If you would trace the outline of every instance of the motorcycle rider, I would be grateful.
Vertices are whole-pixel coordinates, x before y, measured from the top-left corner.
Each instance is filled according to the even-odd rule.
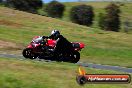
[[[48,37],[51,39],[56,40],[56,44],[54,50],[53,50],[55,58],[56,57],[61,53],[63,54],[66,53],[70,53],[71,49],[72,49],[72,45],[67,39],[62,36],[58,30],[52,30],[51,33],[52,34]],[[44,37],[45,39],[45,36]]]

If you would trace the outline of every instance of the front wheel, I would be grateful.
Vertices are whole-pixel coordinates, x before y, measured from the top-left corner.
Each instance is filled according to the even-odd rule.
[[[27,49],[24,49],[22,53],[25,58],[28,58],[33,59],[37,58],[37,55],[31,51],[33,50],[29,48],[25,48]]]
[[[71,56],[72,59],[71,60],[72,63],[77,63],[80,59],[80,53],[78,52],[73,52],[73,54]]]

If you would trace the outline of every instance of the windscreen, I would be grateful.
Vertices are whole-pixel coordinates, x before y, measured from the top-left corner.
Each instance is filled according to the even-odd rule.
[[[31,40],[36,43],[40,43],[43,42],[43,38],[41,37]]]

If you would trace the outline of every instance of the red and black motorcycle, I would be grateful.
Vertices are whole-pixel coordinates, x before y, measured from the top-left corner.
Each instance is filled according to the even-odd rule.
[[[75,42],[71,42],[72,46],[72,52],[70,53],[68,52],[64,54],[63,53],[59,53],[56,59],[55,55],[54,57],[54,53],[53,51],[56,44],[56,40],[54,40],[46,38],[44,39],[40,36],[35,36],[30,43],[23,51],[22,53],[25,58],[33,59],[37,58],[50,60],[63,61],[69,62],[76,63],[80,60],[80,55],[79,50],[80,52],[83,47],[84,49],[84,45],[83,43]]]

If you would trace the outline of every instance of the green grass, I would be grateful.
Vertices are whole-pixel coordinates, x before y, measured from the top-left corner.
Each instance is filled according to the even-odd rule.
[[[95,23],[91,26],[95,28],[99,28],[98,25],[99,13],[105,13],[105,7],[112,2],[67,2],[63,4],[66,6],[66,11],[64,12],[64,16],[62,20],[68,21],[69,23],[70,19],[69,16],[71,8],[74,6],[83,4],[88,5],[89,5],[93,6],[95,15],[94,22]],[[132,3],[128,2],[130,3],[125,2],[123,7],[122,5],[120,8],[121,12],[120,17],[121,15],[121,22],[122,20],[121,25],[121,29],[122,33],[124,30],[123,26],[124,28],[124,26],[123,22],[126,21],[128,21],[128,19],[131,23],[132,18],[131,13],[132,15],[132,10],[131,12],[132,7]]]
[[[20,11],[14,10],[4,7],[0,7],[0,40],[12,42],[17,44],[17,46],[23,46],[15,49],[17,50],[19,49],[20,51],[31,41],[33,36],[38,35],[49,35],[52,29],[59,29],[61,32],[68,40],[76,42],[76,41],[85,43],[86,47],[80,52],[81,54],[81,61],[104,64],[115,65],[130,67],[132,67],[132,35],[131,33],[127,33],[129,34],[118,32],[120,33],[114,32],[109,32],[100,30],[97,28],[92,28],[79,25],[69,22],[63,21],[61,20],[48,17],[41,16]],[[5,49],[9,51],[6,51],[7,52],[9,52],[13,50],[5,47],[6,48],[1,49],[0,50],[5,52],[5,51]]]
[[[84,88],[130,88],[132,87],[131,83],[129,84],[87,84],[83,86],[78,85],[76,82],[76,76],[78,73],[78,66],[74,64],[68,63],[62,63],[54,62],[50,63],[41,61],[23,60],[13,59],[0,58],[0,87],[3,88],[81,88],[79,87]],[[86,72],[92,74],[92,73],[95,74],[121,74],[121,72],[111,71],[107,70],[93,69],[89,68],[85,68]]]

